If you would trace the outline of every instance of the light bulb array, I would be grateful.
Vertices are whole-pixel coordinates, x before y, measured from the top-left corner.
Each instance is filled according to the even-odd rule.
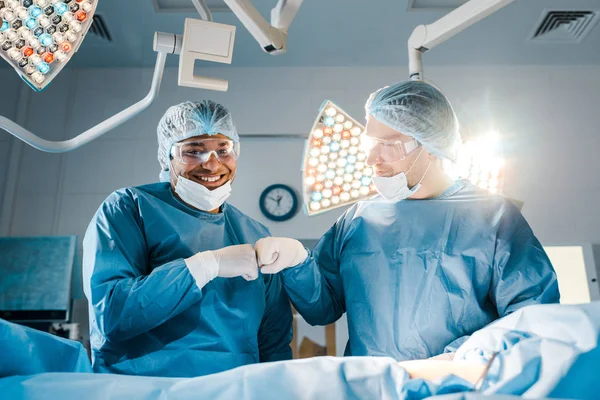
[[[303,198],[306,211],[309,216],[315,215],[370,198],[377,194],[371,178],[373,174],[373,169],[366,165],[366,154],[361,150],[359,137],[364,130],[363,126],[330,101],[325,101],[314,124],[306,144],[302,170],[303,174]]]
[[[92,23],[94,14],[97,4],[97,0],[0,0],[0,54],[35,91],[42,91],[62,69],[77,50]]]

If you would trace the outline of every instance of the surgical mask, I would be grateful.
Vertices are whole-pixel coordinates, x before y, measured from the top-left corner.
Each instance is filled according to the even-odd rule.
[[[228,181],[220,187],[213,190],[209,190],[204,186],[196,182],[190,180],[182,176],[178,176],[175,191],[180,198],[186,203],[202,211],[211,211],[219,208],[231,194],[231,183]]]
[[[422,154],[424,149],[422,147],[421,151],[411,166],[406,172],[402,172],[391,177],[387,177],[373,176],[373,182],[377,190],[382,196],[386,200],[390,202],[398,202],[412,196],[420,190],[422,182],[430,167],[431,163],[429,163],[425,172],[417,184],[409,189],[406,174],[410,172]]]

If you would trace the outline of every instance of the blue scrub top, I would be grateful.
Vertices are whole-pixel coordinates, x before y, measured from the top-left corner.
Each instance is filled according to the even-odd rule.
[[[348,210],[322,238],[306,262],[283,272],[284,287],[297,310],[312,325],[324,325],[334,322],[347,312],[349,335],[346,355],[361,356],[389,356],[399,360],[423,359],[455,349],[472,333],[499,318],[527,305],[559,302],[557,278],[549,259],[517,207],[509,200],[480,189],[464,181],[457,181],[438,198],[423,200],[406,200],[395,203],[385,202],[379,198],[358,203]]]
[[[94,371],[124,374],[171,377],[191,377],[216,373],[247,364],[291,358],[292,318],[289,300],[282,289],[280,275],[260,275],[257,280],[247,281],[240,277],[228,279],[218,277],[199,290],[183,259],[196,253],[241,244],[253,244],[259,239],[270,235],[266,227],[251,219],[229,204],[224,204],[218,214],[203,212],[190,207],[174,196],[169,183],[159,183],[138,187],[131,187],[116,191],[102,204],[91,222],[85,235],[83,265],[84,289],[90,305],[90,337]]]

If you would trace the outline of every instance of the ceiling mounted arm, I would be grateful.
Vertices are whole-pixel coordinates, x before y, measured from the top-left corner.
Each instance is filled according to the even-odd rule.
[[[203,20],[212,22],[213,18],[212,14],[210,10],[206,5],[204,0],[191,0],[193,4]]]
[[[268,53],[274,55],[280,54],[286,52],[287,36],[287,32],[297,13],[303,1],[304,0],[279,0],[276,6],[271,10],[271,23],[269,24],[259,12],[255,8],[250,0],[223,0],[227,5],[257,41],[263,50]]]
[[[458,33],[481,20],[514,1],[515,0],[471,0],[449,13],[432,24],[417,26],[408,40],[409,70],[409,76],[411,80],[423,80],[422,54],[449,39]]]
[[[143,99],[122,111],[109,118],[90,129],[71,139],[63,141],[49,141],[38,136],[9,119],[0,115],[0,129],[4,130],[35,148],[39,150],[51,153],[62,153],[74,150],[90,142],[129,120],[148,108],[156,97],[159,91],[162,79],[167,53],[163,52],[157,52],[157,57],[151,87],[149,92]]]
[[[299,10],[303,0],[279,0],[275,8],[272,9],[271,14],[271,24],[282,32],[287,33],[291,24],[295,18],[297,13]]]

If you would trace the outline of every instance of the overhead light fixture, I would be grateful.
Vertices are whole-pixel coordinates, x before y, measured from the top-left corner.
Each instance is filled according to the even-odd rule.
[[[359,136],[364,131],[364,127],[331,101],[326,101],[322,106],[306,143],[302,169],[303,185],[303,201],[307,215],[312,216],[316,215],[371,198],[377,194],[376,190],[372,182],[373,169],[366,165],[367,156],[360,146]]]
[[[182,50],[182,45],[185,40],[179,35],[156,32],[154,39],[154,49],[157,53],[156,63],[149,92],[143,99],[73,138],[61,141],[49,141],[38,136],[11,120],[0,115],[0,127],[21,140],[42,151],[54,153],[62,153],[76,149],[94,140],[134,117],[149,107],[158,95],[163,76],[166,58],[168,54],[180,54]],[[193,76],[193,87],[204,88],[210,90],[226,90],[226,80],[223,88],[223,81],[213,78]],[[193,44],[193,39],[190,49],[197,49]]]
[[[155,32],[154,51],[158,52],[150,90],[143,99],[73,138],[62,141],[48,141],[36,135],[8,118],[0,115],[0,128],[41,151],[59,153],[71,151],[92,141],[125,122],[147,109],[157,96],[163,76],[165,61],[168,54],[180,55],[179,85],[210,90],[227,91],[228,81],[220,79],[193,75],[193,65],[197,59],[227,63],[231,62],[236,27],[212,22],[212,15],[204,0],[189,0],[204,21],[188,19],[185,24],[184,35]],[[30,69],[32,76],[22,75],[37,91],[43,89],[54,77],[78,48],[91,25],[96,6],[97,0],[18,0],[0,0],[1,31],[0,52],[5,59],[7,54],[12,66],[17,58],[17,51],[10,51],[13,47],[12,39],[18,39],[22,33],[40,42],[35,48],[45,47],[42,56],[35,54],[28,55],[27,64],[23,60],[21,70],[32,64],[37,70]],[[271,15],[271,25],[258,13],[249,0],[224,0],[266,52],[275,55],[286,51],[287,30],[304,0],[279,0]],[[39,25],[44,25],[44,29],[55,29],[50,40],[45,37],[43,31],[35,31]],[[11,24],[20,17],[21,24],[25,21],[26,28],[19,31]],[[46,56],[53,56],[54,67],[40,64]],[[57,50],[62,52],[46,55],[53,42],[59,45]],[[47,26],[46,16],[53,17]],[[11,62],[10,54],[16,59]],[[58,34],[67,36],[65,40]],[[40,68],[48,73],[39,72]]]
[[[28,85],[37,92],[41,91],[51,83],[78,50],[93,21],[93,17],[97,6],[97,0],[0,0],[0,54],[17,72]]]
[[[77,50],[91,25],[98,0],[70,0],[67,6],[67,0],[0,0],[0,10],[2,21],[0,28],[0,55],[12,65],[32,88],[39,91],[49,84]],[[184,39],[179,35],[172,35],[171,44],[155,39],[155,49],[158,53],[151,88],[147,96],[142,100],[72,139],[56,142],[43,139],[7,118],[0,115],[0,128],[38,149],[49,152],[64,152],[73,150],[95,139],[135,116],[148,107],[156,97],[161,82],[166,54],[180,54]],[[471,0],[432,24],[417,26],[408,41],[409,65],[409,78],[415,80],[423,80],[422,54],[442,43],[468,27],[515,0]],[[260,15],[249,0],[223,0],[258,42],[266,53],[277,55],[285,52],[288,30],[304,0],[280,0],[272,11],[270,24]],[[209,11],[202,0],[190,0],[197,10],[210,18]],[[34,52],[24,50],[28,42],[20,42],[24,35],[37,46],[28,45]],[[54,31],[49,38],[44,36],[49,28]],[[83,13],[70,9],[78,4]],[[68,37],[55,36],[69,33]],[[53,49],[57,52],[47,51]]]

